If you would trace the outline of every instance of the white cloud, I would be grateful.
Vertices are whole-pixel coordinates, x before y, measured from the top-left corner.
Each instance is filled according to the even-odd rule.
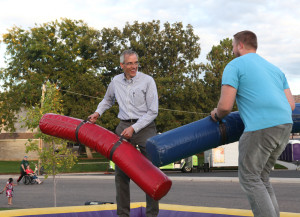
[[[282,69],[286,74],[292,90],[293,94],[300,94],[300,89],[297,84],[300,83],[300,79],[298,73],[300,66],[300,50],[295,48],[300,48],[300,9],[298,0],[275,0],[271,1],[251,0],[238,1],[236,0],[220,0],[216,1],[208,0],[166,0],[162,1],[144,0],[59,0],[46,1],[30,0],[25,1],[19,0],[12,1],[8,0],[0,0],[1,7],[0,12],[0,34],[4,33],[14,25],[19,26],[25,29],[32,27],[36,24],[40,24],[62,18],[63,17],[72,19],[83,20],[90,26],[100,30],[104,27],[111,28],[115,27],[122,28],[126,22],[133,23],[134,21],[145,22],[155,20],[159,20],[163,23],[167,22],[171,23],[178,22],[182,22],[184,26],[191,23],[196,33],[200,38],[201,50],[201,61],[205,61],[205,57],[212,47],[225,38],[232,38],[232,35],[239,31],[247,29],[253,31],[257,34],[259,46],[258,53]],[[3,44],[0,48],[0,66],[3,66]]]

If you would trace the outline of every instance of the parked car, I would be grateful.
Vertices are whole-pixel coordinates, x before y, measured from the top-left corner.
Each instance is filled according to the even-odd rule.
[[[192,156],[184,159],[182,159],[180,160],[169,164],[164,166],[160,167],[161,170],[180,170],[185,173],[188,173],[193,171],[193,168],[197,170],[199,166],[198,157],[195,155]],[[115,166],[114,162],[110,161],[109,166],[110,164],[110,169],[115,170]]]

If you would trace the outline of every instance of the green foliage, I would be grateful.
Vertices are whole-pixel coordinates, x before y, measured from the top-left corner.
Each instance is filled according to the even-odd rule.
[[[139,70],[154,77],[158,90],[160,111],[156,121],[158,131],[163,132],[193,121],[200,119],[201,115],[196,114],[202,112],[200,96],[203,89],[202,83],[199,82],[200,72],[200,65],[194,61],[199,57],[200,53],[199,37],[194,34],[192,25],[188,25],[184,28],[181,22],[172,24],[167,22],[161,27],[159,20],[146,23],[140,23],[136,22],[132,25],[127,23],[122,32],[122,41],[126,48],[130,48],[136,51],[139,55],[139,60],[141,65]],[[189,111],[194,113],[178,112],[180,111]],[[163,109],[179,110],[177,112]]]
[[[43,115],[47,113],[51,113],[62,114],[62,104],[61,95],[59,91],[57,90],[56,85],[51,84],[47,81],[46,85],[44,97],[41,99],[41,103],[36,105],[30,109],[28,107],[28,111],[23,121],[24,122],[24,126],[35,133],[35,138],[40,140],[40,142],[43,141],[43,148],[38,144],[37,140],[29,140],[26,144],[26,152],[33,151],[38,152],[39,157],[46,173],[47,174],[55,175],[57,174],[71,169],[76,162],[77,158],[67,146],[67,141],[51,136],[42,133],[38,128],[39,122]]]
[[[231,40],[226,39],[217,46],[213,47],[207,58],[209,63],[205,65],[197,62],[201,51],[199,42],[200,38],[196,35],[191,25],[183,26],[181,22],[171,24],[167,22],[161,25],[160,21],[126,23],[123,29],[113,28],[104,28],[99,31],[92,28],[82,21],[63,19],[60,22],[56,21],[43,24],[26,30],[15,26],[2,36],[7,48],[6,57],[8,67],[1,70],[0,76],[4,83],[1,88],[7,91],[0,93],[0,126],[4,125],[7,130],[14,130],[15,115],[21,107],[30,108],[40,102],[41,96],[41,85],[47,81],[56,84],[62,99],[63,115],[84,119],[89,115],[94,112],[98,104],[104,96],[107,87],[113,76],[123,72],[119,65],[119,56],[124,49],[134,49],[139,55],[140,66],[139,70],[154,77],[157,86],[159,98],[159,114],[156,120],[158,131],[163,132],[203,118],[215,107],[219,97],[222,72],[226,64],[233,58]],[[117,114],[119,105],[115,105],[105,113],[97,123],[113,132],[118,123]],[[200,79],[201,72],[205,73],[204,80]]]
[[[105,94],[105,88],[102,83],[100,77],[100,61],[103,55],[101,54],[100,32],[89,27],[82,21],[73,21],[68,19],[64,19],[60,22],[57,21],[35,26],[26,31],[18,27],[14,27],[8,31],[8,33],[3,35],[3,43],[7,45],[6,56],[6,60],[8,67],[1,70],[1,78],[4,83],[2,87],[6,91],[0,94],[1,109],[0,112],[0,124],[4,124],[9,129],[14,130],[13,123],[15,120],[14,114],[18,112],[21,107],[30,108],[40,101],[42,84],[48,81],[55,83],[62,94],[64,114],[84,119],[95,110],[99,100]],[[85,95],[99,97],[99,99],[86,97]],[[83,94],[74,96],[74,92]]]
[[[232,51],[232,39],[227,38],[221,41],[220,40],[220,45],[214,46],[207,56],[208,63],[204,65],[203,63],[200,67],[205,74],[204,79],[204,86],[206,94],[205,95],[205,106],[204,110],[207,112],[211,111],[215,107],[216,107],[220,96],[222,75],[225,67],[233,58],[234,60],[234,55]]]
[[[32,107],[40,100],[41,92],[40,86],[47,81],[56,84],[62,95],[64,114],[78,118],[84,119],[95,110],[97,105],[103,97],[107,87],[113,76],[122,73],[119,63],[119,56],[122,51],[129,48],[135,50],[139,55],[141,64],[140,71],[150,75],[156,80],[161,108],[195,112],[191,113],[173,112],[161,110],[157,120],[159,132],[165,131],[200,118],[196,113],[202,113],[202,101],[200,97],[203,91],[203,83],[199,82],[200,66],[195,61],[200,55],[199,37],[195,35],[191,25],[183,27],[182,23],[166,23],[162,25],[157,21],[142,23],[135,22],[131,26],[128,22],[123,29],[112,28],[104,28],[100,31],[87,26],[83,21],[75,21],[63,18],[60,22],[56,21],[36,26],[27,30],[17,27],[13,27],[3,37],[3,41],[7,46],[7,59],[8,67],[1,71],[1,77],[4,81],[3,89],[8,90],[0,94],[0,100],[3,105],[0,112],[2,123],[9,129],[13,130],[14,114],[18,112],[21,107]],[[118,106],[116,105],[101,118],[100,125],[113,131],[118,122],[117,116]],[[86,96],[95,96],[91,98]]]

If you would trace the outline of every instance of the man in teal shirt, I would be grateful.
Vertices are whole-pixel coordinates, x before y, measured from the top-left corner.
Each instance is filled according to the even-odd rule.
[[[23,177],[25,174],[26,176],[26,172],[25,172],[27,167],[29,164],[28,159],[27,161],[28,157],[26,156],[23,157],[25,158],[21,161],[20,170],[20,175],[17,181],[18,185],[19,183]]]
[[[292,112],[295,108],[295,103],[284,74],[275,66],[256,54],[257,46],[257,37],[252,31],[243,31],[234,35],[233,44],[233,52],[237,58],[231,61],[224,69],[222,80],[221,96],[217,107],[211,113],[212,120],[219,121],[224,117],[231,112],[235,99],[237,103],[240,115],[245,126],[245,130],[239,141],[239,178],[241,187],[246,193],[255,217],[279,217],[279,209],[275,194],[269,179],[269,174],[279,156],[285,148],[288,142],[292,126]]]

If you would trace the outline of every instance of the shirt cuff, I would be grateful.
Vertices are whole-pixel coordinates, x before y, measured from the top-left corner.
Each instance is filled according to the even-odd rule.
[[[134,127],[133,128],[135,133],[137,133],[141,130],[140,129],[137,125],[138,124],[134,124],[130,126]]]

